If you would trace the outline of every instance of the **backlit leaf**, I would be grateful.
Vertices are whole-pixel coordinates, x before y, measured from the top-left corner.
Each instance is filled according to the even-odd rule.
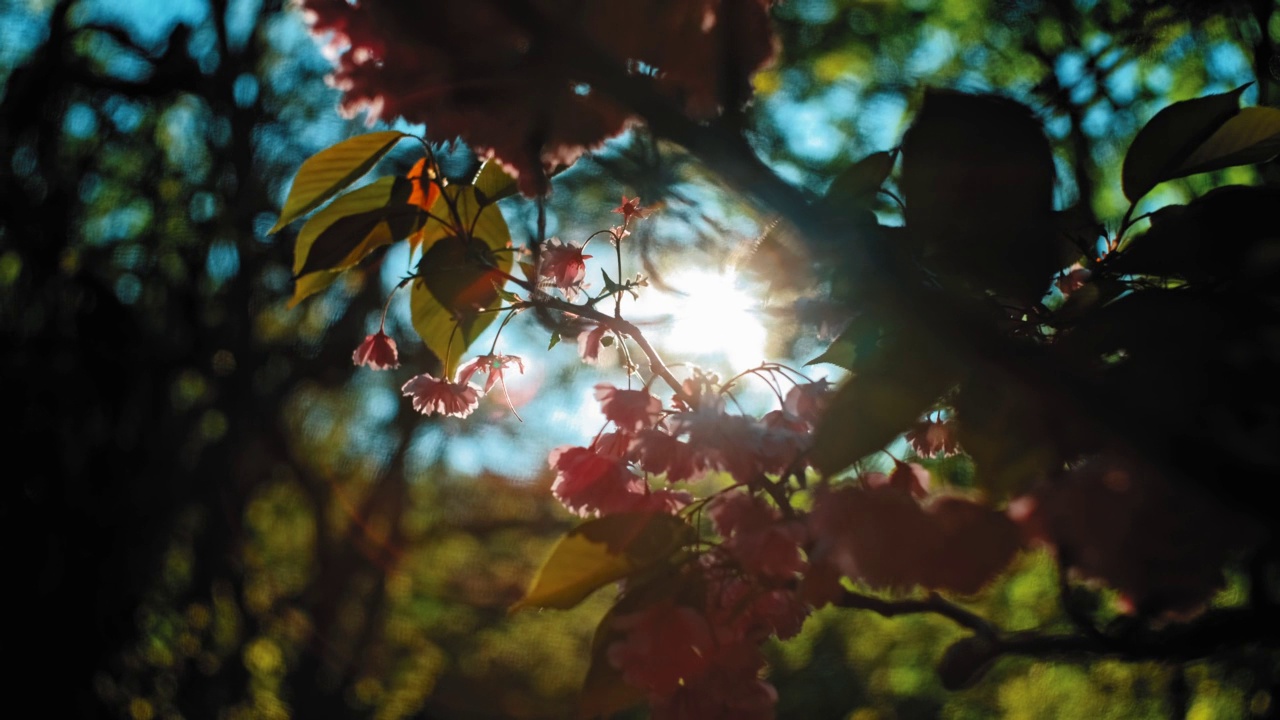
[[[352,267],[377,248],[406,237],[420,220],[420,210],[403,203],[409,188],[404,180],[388,176],[340,197],[306,222],[298,234],[294,255],[293,271],[296,279],[291,306],[328,286],[337,272]]]
[[[894,160],[892,153],[881,151],[868,156],[855,163],[835,178],[826,194],[826,201],[837,205],[851,203],[868,204],[892,171]]]
[[[343,141],[314,155],[303,163],[294,179],[280,216],[269,233],[275,233],[289,223],[319,206],[368,172],[406,134],[396,131],[383,131],[359,136]]]
[[[305,225],[299,239],[297,250],[305,249],[305,257],[296,274],[300,275],[322,270],[335,271],[352,267],[375,249],[407,237],[422,223],[423,215],[419,208],[407,203],[411,188],[410,182],[401,178],[384,178],[370,186],[369,199],[382,198],[383,203],[373,209],[349,213],[350,206],[361,206],[365,200],[359,199],[349,204],[339,201],[332,204]],[[300,258],[295,257],[295,266]]]
[[[294,283],[294,293],[287,305],[288,309],[293,309],[304,299],[329,287],[339,276],[339,272],[320,271],[303,275],[297,278]]]
[[[482,202],[486,204],[490,204],[514,195],[517,191],[516,180],[512,177],[495,161],[489,160],[484,163],[473,180],[473,184]]]
[[[900,341],[883,350],[837,391],[815,431],[811,458],[818,469],[826,475],[832,475],[885,446],[908,427],[955,382],[953,370],[935,358],[927,347]]]
[[[880,334],[880,327],[871,320],[870,316],[864,314],[853,320],[828,347],[825,351],[804,365],[809,366],[822,363],[832,364],[850,371],[854,369],[859,360],[864,360],[874,349],[878,343]]]
[[[1122,185],[1125,196],[1132,202],[1137,202],[1159,183],[1188,173],[1179,173],[1179,169],[1190,156],[1223,125],[1239,112],[1239,97],[1249,85],[1244,85],[1232,91],[1175,103],[1161,110],[1138,132],[1125,157],[1122,173]]]
[[[494,205],[481,206],[471,186],[451,186],[445,189],[458,211],[462,226],[472,229],[470,236],[455,234],[457,230],[430,219],[421,234],[425,250],[419,265],[419,276],[411,286],[411,314],[413,326],[430,350],[452,370],[466,349],[493,320],[496,313],[476,311],[497,307],[501,299],[496,289],[506,282],[497,271],[509,272],[513,263],[513,253],[509,252],[510,234],[500,210]],[[436,204],[437,209],[446,204],[442,198]]]
[[[1229,119],[1188,157],[1176,171],[1175,178],[1235,166],[1251,164],[1266,161],[1280,154],[1280,109],[1265,107],[1247,107]]]
[[[511,610],[532,607],[568,609],[576,605],[596,590],[608,584],[651,568],[664,561],[677,550],[695,539],[695,531],[681,519],[661,513],[641,513],[609,515],[583,523],[562,537],[538,573],[525,596]]]

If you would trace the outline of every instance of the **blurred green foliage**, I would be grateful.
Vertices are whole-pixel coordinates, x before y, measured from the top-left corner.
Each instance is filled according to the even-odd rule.
[[[597,597],[572,611],[506,613],[557,536],[570,525],[542,483],[459,476],[439,461],[452,432],[422,421],[398,401],[392,379],[355,373],[348,358],[383,299],[377,264],[289,311],[291,236],[267,237],[288,178],[304,157],[359,127],[336,117],[334,93],[320,90],[327,66],[294,14],[273,3],[210,1],[183,18],[143,7],[106,15],[101,2],[64,0],[0,6],[0,318],[5,402],[16,411],[0,517],[18,566],[3,644],[21,667],[6,678],[49,717],[204,718],[566,718],[585,670],[591,633],[610,598]],[[815,192],[849,162],[896,143],[924,84],[999,91],[1038,102],[1060,157],[1064,205],[1081,200],[1104,218],[1123,212],[1118,160],[1139,124],[1168,102],[1257,81],[1246,101],[1277,103],[1274,52],[1280,15],[1270,3],[1127,2],[1103,0],[790,0],[775,9],[783,51],[778,66],[758,76],[753,140],[780,173]],[[1247,649],[1190,666],[1009,658],[968,691],[946,692],[934,671],[942,650],[962,632],[946,620],[825,609],[810,620],[799,639],[770,649],[781,718],[1207,718],[1275,715],[1275,660]],[[971,606],[1004,629],[1065,628],[1052,561],[1035,553]],[[600,162],[649,199],[697,175],[638,139]],[[591,173],[570,174],[557,192],[603,208],[617,193]],[[1215,182],[1204,176],[1168,184],[1147,202],[1182,200]],[[972,469],[953,461],[934,468],[960,486]],[[685,187],[670,202],[696,208],[703,197]],[[721,230],[710,211],[695,219],[707,238]],[[422,349],[401,347],[406,356],[425,363]]]

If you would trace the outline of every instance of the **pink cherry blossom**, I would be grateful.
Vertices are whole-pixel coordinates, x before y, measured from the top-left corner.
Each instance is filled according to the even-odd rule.
[[[623,460],[627,459],[630,455],[630,447],[633,439],[629,434],[622,432],[610,432],[599,435],[592,443],[591,449],[601,456]]]
[[[807,463],[805,456],[812,443],[811,429],[808,423],[781,410],[768,412],[761,420],[762,432],[758,454],[762,468],[767,472],[780,474],[791,468],[802,470]]]
[[[519,369],[520,373],[524,374],[524,365],[522,359],[516,356],[510,356],[498,354],[489,354],[479,356],[459,368],[458,375],[458,382],[465,385],[477,371],[484,371],[487,375],[487,379],[483,388],[483,393],[488,393],[494,384],[499,381],[505,382],[503,371],[513,365]]]
[[[580,333],[578,337],[579,353],[583,360],[589,364],[594,364],[598,361],[599,353],[601,346],[601,340],[608,331],[607,327],[603,325],[597,325],[590,330]]]
[[[775,717],[776,689],[759,676],[764,666],[764,659],[759,647],[753,644],[741,643],[733,646],[721,647],[703,675],[696,681],[682,685],[667,697],[654,698],[651,703],[653,720],[771,720]]]
[[[738,492],[721,495],[709,505],[708,514],[717,530],[725,539],[722,546],[748,574],[771,581],[792,580],[807,567],[800,548],[805,536],[803,525],[793,521],[783,521],[778,511],[758,496]]]
[[[595,398],[602,403],[602,411],[607,419],[615,423],[619,429],[633,433],[648,427],[653,427],[662,416],[662,408],[661,401],[646,390],[621,390],[612,385],[603,383],[595,385]]]
[[[784,401],[784,409],[787,413],[812,425],[816,425],[824,410],[831,395],[830,383],[824,379],[816,382],[797,384],[788,391]]]
[[[764,471],[760,456],[764,427],[746,416],[726,414],[718,403],[704,403],[696,411],[675,415],[671,421],[677,434],[688,433],[688,442],[701,466],[719,469],[730,473],[737,482],[748,484],[757,481]]]
[[[570,301],[576,299],[581,289],[585,273],[585,259],[593,256],[584,255],[580,246],[563,243],[557,238],[552,238],[544,244],[541,253],[540,275],[549,279],[550,283],[561,290]]]
[[[644,504],[647,489],[642,478],[635,475],[618,459],[603,456],[587,448],[575,447],[562,447],[552,451],[549,457],[549,465],[556,470],[557,476],[551,487],[553,495],[570,511],[581,516],[618,513],[633,510]]]
[[[479,396],[477,388],[469,383],[456,383],[438,379],[426,373],[411,378],[402,388],[402,395],[411,397],[414,409],[426,415],[439,414],[463,418],[469,415],[478,406]]]
[[[669,696],[680,687],[696,680],[707,670],[715,643],[711,629],[703,616],[692,608],[675,604],[670,600],[663,600],[633,613],[615,616],[612,629],[626,633],[624,638],[611,644],[606,651],[609,663],[622,672],[624,679],[628,684],[659,697]]]
[[[927,420],[917,424],[914,428],[906,433],[905,438],[915,452],[922,457],[932,457],[939,454],[949,456],[957,454],[959,450],[954,424],[949,422],[944,422]]]
[[[640,206],[640,201],[638,196],[630,199],[624,194],[620,205],[611,212],[624,215],[624,224],[629,222],[633,219],[645,219],[651,211]]]
[[[646,472],[657,475],[665,473],[668,482],[680,482],[701,476],[707,468],[705,464],[701,462],[688,444],[659,429],[652,428],[639,431],[631,442],[630,448],[640,468]]]
[[[356,366],[366,365],[375,370],[385,370],[399,367],[397,348],[395,341],[387,335],[380,329],[377,333],[368,335],[353,354],[353,361]]]

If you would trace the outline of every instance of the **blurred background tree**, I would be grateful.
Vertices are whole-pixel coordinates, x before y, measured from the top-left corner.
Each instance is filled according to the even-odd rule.
[[[421,419],[396,397],[392,379],[353,370],[348,353],[371,328],[384,296],[381,258],[297,309],[288,307],[292,237],[268,235],[288,179],[304,157],[361,128],[338,118],[323,79],[329,68],[295,13],[270,0],[194,0],[176,5],[26,0],[0,10],[0,330],[3,334],[3,397],[16,414],[6,435],[11,460],[0,511],[16,564],[3,639],[18,667],[7,679],[51,717],[558,718],[569,714],[604,598],[569,613],[506,614],[551,541],[570,524],[539,479],[507,478],[450,463],[457,428]],[[787,179],[815,193],[853,160],[896,145],[924,84],[1001,92],[1036,105],[1056,146],[1063,207],[1080,201],[1101,218],[1120,215],[1119,161],[1136,128],[1167,102],[1256,82],[1246,100],[1276,104],[1280,13],[1272,2],[1177,3],[1037,0],[863,2],[792,0],[774,8],[783,51],[777,64],[759,76],[748,122],[757,151]],[[1274,716],[1277,664],[1273,654],[1245,649],[1194,664],[1007,660],[970,690],[945,692],[933,669],[955,626],[932,616],[890,619],[828,608],[772,656],[782,718]],[[642,236],[648,265],[661,274],[699,256],[721,265],[751,238],[724,218],[759,220],[670,147],[635,133],[559,180],[551,214],[565,233],[582,222],[573,207],[605,207],[629,186],[686,231]],[[976,599],[974,607],[1010,629],[1064,625],[1052,562],[1031,554],[1014,573]],[[1211,181],[1194,178],[1166,185],[1148,203],[1186,200]],[[804,347],[793,316],[783,316],[776,344]],[[530,208],[516,205],[508,212],[531,223]]]

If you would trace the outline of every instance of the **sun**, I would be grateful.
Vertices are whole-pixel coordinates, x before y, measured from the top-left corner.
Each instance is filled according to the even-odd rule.
[[[646,326],[653,322],[653,330],[645,332],[669,362],[692,361],[709,368],[735,373],[759,364],[765,358],[767,333],[757,299],[734,273],[709,270],[683,270],[663,276],[664,283],[677,291],[671,293],[651,286],[636,305],[637,320]]]

